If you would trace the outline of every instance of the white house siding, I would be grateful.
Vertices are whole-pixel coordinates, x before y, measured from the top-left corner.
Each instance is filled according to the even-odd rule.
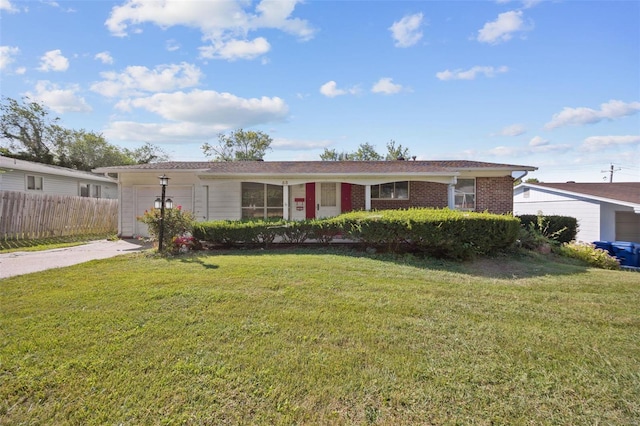
[[[120,210],[119,225],[119,234],[124,237],[130,237],[135,235],[135,216],[136,206],[134,198],[134,188],[131,186],[125,187],[123,186],[121,190],[121,198],[119,201]]]
[[[573,198],[536,189],[529,189],[529,198],[525,198],[523,188],[519,188],[514,195],[514,215],[532,214],[535,215],[540,212],[544,215],[558,215],[575,217],[578,222],[578,232],[575,240],[587,242],[599,241],[603,238],[600,234],[601,222],[600,204],[584,199],[577,198]]]
[[[209,197],[208,216],[210,220],[237,220],[241,219],[241,182],[228,180],[206,180],[209,190]]]
[[[45,173],[15,170],[2,173],[1,190],[21,192],[38,193],[53,195],[74,196],[79,196],[79,187],[80,183],[87,183],[101,186],[101,198],[106,198],[113,199],[117,198],[117,185],[114,183],[96,180],[88,179],[54,175]],[[27,190],[26,180],[26,176],[37,176],[43,178],[43,191]]]

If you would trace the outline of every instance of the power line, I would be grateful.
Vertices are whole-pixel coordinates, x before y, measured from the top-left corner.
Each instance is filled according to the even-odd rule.
[[[612,183],[613,181],[613,176],[614,172],[619,171],[622,169],[620,168],[614,169],[614,165],[612,163],[609,170],[601,170],[601,173],[609,173],[610,175],[609,179],[609,183]],[[605,178],[606,180],[606,177]]]

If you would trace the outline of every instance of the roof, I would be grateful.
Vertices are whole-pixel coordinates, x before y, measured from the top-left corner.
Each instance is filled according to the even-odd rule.
[[[52,165],[40,163],[0,156],[0,170],[10,171],[14,170],[18,170],[35,173],[46,174],[69,177],[84,180],[92,180],[111,183],[115,184],[117,182],[114,179],[99,175],[91,172],[78,170]]]
[[[533,188],[537,187],[551,189],[565,193],[579,195],[591,198],[603,199],[628,203],[636,204],[640,205],[640,182],[602,183],[571,183],[525,183],[521,185]]]
[[[463,170],[476,171],[534,171],[537,167],[472,161],[282,161],[278,162],[262,161],[238,161],[236,162],[174,162],[156,163],[127,166],[105,167],[93,170],[102,173],[134,172],[147,171],[198,171],[215,174],[379,174],[402,173],[418,173],[449,174]]]

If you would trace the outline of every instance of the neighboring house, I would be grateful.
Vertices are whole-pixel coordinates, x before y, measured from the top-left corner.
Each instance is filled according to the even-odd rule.
[[[114,179],[88,172],[75,170],[61,167],[38,163],[0,156],[0,190],[39,194],[76,196],[113,199],[117,198],[117,183]]]
[[[118,174],[120,208],[119,215],[119,234],[124,237],[147,234],[146,226],[136,219],[147,210],[152,208],[161,191],[158,176],[163,174],[170,178],[166,191],[167,198],[172,198],[174,205],[194,212],[197,220],[234,220],[254,218],[280,218],[296,220],[334,216],[350,210],[395,209],[414,207],[448,208],[499,213],[511,213],[513,209],[513,173],[523,176],[536,167],[466,161],[341,161],[303,161],[281,162],[244,161],[240,162],[172,162],[129,166],[97,168],[94,173]]]
[[[616,183],[570,183],[524,183],[514,188],[514,215],[531,214],[558,215],[574,217],[578,220],[579,229],[576,239],[584,242],[607,241],[621,241],[640,242],[640,182]]]

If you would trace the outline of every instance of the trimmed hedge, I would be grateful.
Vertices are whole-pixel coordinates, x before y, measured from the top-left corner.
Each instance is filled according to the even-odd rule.
[[[376,212],[363,212],[347,213],[329,220],[339,223],[347,237],[371,246],[386,248],[391,251],[413,251],[422,252],[432,256],[459,259],[466,259],[478,254],[484,254],[509,247],[516,241],[520,227],[519,220],[511,216],[482,213],[463,212],[446,209],[425,209],[418,208],[405,210],[388,210]]]
[[[517,216],[521,222],[521,226],[526,230],[534,230],[539,232],[543,236],[552,240],[560,244],[567,243],[575,240],[578,229],[577,219],[573,217],[554,215],[521,215]]]
[[[194,236],[200,240],[228,247],[242,245],[262,245],[274,242],[279,237],[282,242],[299,244],[311,240],[327,244],[340,234],[343,238],[368,246],[395,252],[407,251],[420,252],[433,256],[460,259],[468,258],[478,254],[485,254],[508,247],[516,241],[520,227],[520,221],[512,216],[454,211],[447,209],[433,209],[415,208],[406,210],[389,210],[369,212],[350,212],[333,218],[298,221],[214,221],[197,223],[194,227]]]

